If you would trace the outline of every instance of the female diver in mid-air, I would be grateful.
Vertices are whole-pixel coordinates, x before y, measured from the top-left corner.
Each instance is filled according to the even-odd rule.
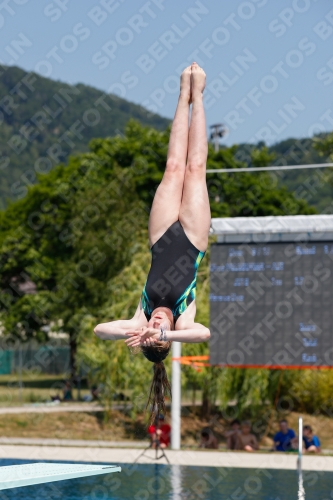
[[[165,391],[171,391],[163,362],[170,350],[172,341],[191,343],[207,341],[211,335],[208,328],[195,322],[196,307],[195,303],[197,270],[207,248],[211,216],[206,180],[207,139],[203,95],[206,77],[204,71],[194,62],[181,75],[179,100],[172,126],[164,175],[155,195],[150,215],[148,228],[152,259],[151,266],[137,309],[132,319],[108,322],[97,325],[94,330],[97,336],[105,340],[113,340],[124,339],[129,347],[139,346],[147,359],[154,363],[154,375],[148,403],[152,404],[152,419],[158,411],[165,411],[164,400]],[[189,111],[192,103],[191,119],[189,127]]]

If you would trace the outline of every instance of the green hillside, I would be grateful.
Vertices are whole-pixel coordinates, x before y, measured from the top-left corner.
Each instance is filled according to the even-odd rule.
[[[332,213],[333,208],[332,204],[333,198],[333,168],[328,168],[322,169],[311,169],[283,171],[271,173],[272,177],[279,186],[286,186],[288,190],[293,193],[295,197],[306,201],[309,205],[314,206],[319,213]],[[329,134],[319,134],[321,135],[311,138],[296,139],[292,138],[279,142],[268,148],[268,153],[273,155],[270,165],[301,165],[333,162],[329,154],[325,155],[319,153],[315,146],[319,140],[329,136]],[[242,144],[238,145],[235,158],[249,166],[252,165],[251,153],[256,149],[263,147],[265,143],[261,142],[256,145]]]
[[[88,145],[91,139],[123,135],[128,119],[133,118],[144,126],[149,126],[159,130],[165,130],[169,123],[167,119],[152,114],[140,106],[129,102],[114,95],[107,95],[99,90],[82,84],[70,85],[39,76],[34,73],[28,73],[17,67],[4,67],[0,82],[0,171],[1,175],[0,192],[0,209],[7,206],[9,200],[15,201],[23,198],[27,193],[27,187],[37,182],[36,174],[46,174],[57,164],[66,162],[69,156],[88,151]],[[320,213],[332,211],[333,187],[333,169],[317,170],[283,171],[272,175],[279,186],[284,186],[298,198],[304,200]],[[322,163],[330,160],[324,156],[320,156],[314,147],[315,139],[290,139],[277,143],[267,150],[274,155],[271,165]],[[256,145],[240,144],[235,147],[235,159],[247,165],[251,165],[251,151],[262,147],[264,142]]]
[[[104,137],[122,134],[129,119],[133,118],[145,126],[150,126],[158,130],[163,130],[169,125],[169,120],[153,114],[142,107],[110,94],[106,95],[101,91],[83,84],[71,85],[39,76],[34,73],[28,73],[17,67],[3,67],[0,82],[0,171],[1,175],[0,192],[0,208],[5,208],[9,200],[18,200],[26,195],[28,186],[36,182],[36,173],[46,174],[57,164],[67,161],[69,155],[87,151],[89,142],[93,137]]]

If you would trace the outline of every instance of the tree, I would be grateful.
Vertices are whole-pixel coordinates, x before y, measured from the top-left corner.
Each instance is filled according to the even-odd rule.
[[[279,187],[277,173],[264,171],[263,172],[221,173],[207,175],[207,182],[211,203],[212,217],[262,216],[269,215],[291,215],[316,213],[315,208],[311,207],[302,199],[298,199],[284,187]],[[210,148],[207,168],[212,169],[224,168],[237,169],[247,165],[234,159],[237,151],[237,146],[215,152]],[[251,151],[252,165],[260,167],[270,164],[272,156],[264,146],[261,150],[255,150]]]
[[[104,152],[97,140],[90,152],[70,158],[67,166],[60,165],[45,176],[41,177],[39,184],[30,188],[24,200],[11,204],[2,215],[0,249],[2,262],[0,276],[1,283],[2,321],[6,331],[24,340],[34,337],[41,341],[47,339],[43,327],[53,324],[53,329],[62,329],[70,334],[73,367],[75,358],[77,328],[83,315],[90,311],[96,312],[107,296],[105,284],[119,273],[132,257],[130,242],[143,227],[147,217],[144,204],[140,200],[136,191],[135,180],[142,172],[142,168],[126,159],[119,165],[116,159]],[[22,285],[31,280],[36,288],[36,293],[28,294],[22,292]],[[106,150],[110,153],[109,144],[106,140]]]
[[[35,73],[25,71],[15,66],[1,66],[0,95],[12,105],[2,107],[0,125],[0,166],[1,174],[0,197],[0,208],[4,208],[9,200],[16,200],[26,196],[27,186],[35,184],[38,180],[36,174],[40,172],[47,173],[55,166],[57,155],[61,155],[58,161],[67,162],[69,156],[87,151],[89,142],[93,137],[105,137],[123,134],[128,121],[131,117],[146,125],[162,130],[166,128],[170,121],[120,97],[82,84],[71,85],[43,77]],[[16,88],[21,88],[21,92],[12,92]],[[26,131],[22,134],[22,123]],[[42,116],[44,121],[39,123]]]
[[[60,164],[48,174],[39,177],[38,184],[30,187],[25,198],[9,205],[5,212],[0,213],[0,249],[1,261],[0,278],[1,320],[6,332],[24,340],[35,338],[43,342],[47,340],[46,326],[66,332],[70,335],[73,375],[77,358],[95,381],[102,383],[104,388],[104,400],[109,406],[115,391],[130,389],[136,401],[134,409],[141,407],[151,376],[151,366],[137,354],[134,359],[123,342],[103,342],[93,335],[93,327],[98,323],[131,316],[135,311],[149,267],[150,259],[146,230],[151,202],[164,171],[170,130],[159,132],[132,121],[127,124],[124,136],[91,140],[88,152],[71,157],[66,165]],[[213,216],[248,216],[314,212],[304,201],[298,200],[284,188],[279,188],[271,174],[264,173],[210,174],[207,178]],[[258,380],[262,385],[261,398],[267,393],[263,389],[269,385],[264,375],[232,374],[223,370],[192,372],[186,369],[183,384],[192,383],[214,387],[213,393],[204,392],[204,404],[213,403],[217,396],[224,401],[230,394],[226,388],[246,387],[258,392]],[[199,268],[198,285],[198,321],[209,324],[209,253]],[[216,153],[209,149],[208,167],[236,169],[245,165],[234,159],[236,148],[227,148]],[[184,344],[183,354],[208,354],[208,344]],[[265,148],[253,153],[253,161],[262,166],[271,160]],[[26,293],[23,286],[30,282],[35,287],[31,293]]]

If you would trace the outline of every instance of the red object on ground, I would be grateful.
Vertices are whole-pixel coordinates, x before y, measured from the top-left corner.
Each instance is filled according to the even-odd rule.
[[[160,434],[159,439],[160,443],[166,445],[164,446],[169,446],[170,442],[170,436],[171,428],[169,424],[165,423],[161,425],[157,428],[161,431],[161,436]],[[148,433],[151,435],[155,434],[156,430],[156,426],[152,425],[148,427]]]

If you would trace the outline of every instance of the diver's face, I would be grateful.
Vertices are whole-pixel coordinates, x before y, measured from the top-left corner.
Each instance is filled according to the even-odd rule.
[[[163,326],[166,330],[171,330],[172,328],[172,323],[169,318],[166,312],[162,311],[158,311],[154,313],[153,314],[153,315],[149,321],[147,326],[155,329],[159,329]]]

